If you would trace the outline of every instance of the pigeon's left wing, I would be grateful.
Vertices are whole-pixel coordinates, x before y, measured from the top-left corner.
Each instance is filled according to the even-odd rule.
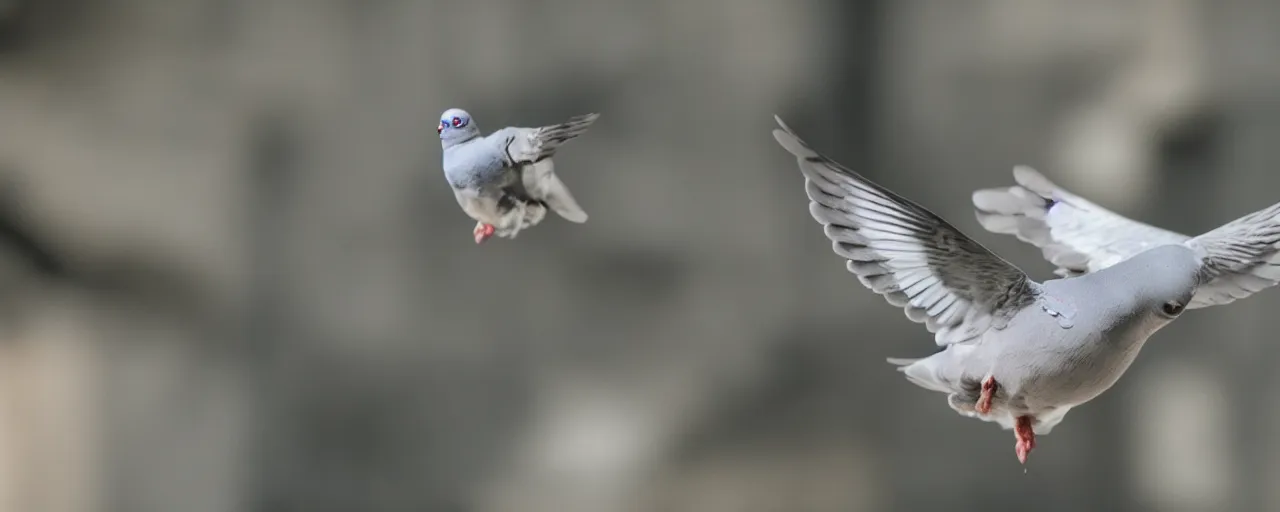
[[[773,135],[785,149],[794,155],[805,178],[811,214],[823,225],[836,253],[849,259],[847,267],[865,286],[882,295],[892,305],[903,307],[908,317],[934,333],[937,344],[948,345],[976,340],[991,328],[1003,328],[1014,314],[1035,301],[1038,288],[1022,271],[994,254],[927,209],[873,182],[813,150],[778,119],[781,129],[774,130]]]

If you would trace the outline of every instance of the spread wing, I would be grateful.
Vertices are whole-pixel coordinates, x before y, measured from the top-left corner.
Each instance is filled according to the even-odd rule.
[[[1132,220],[1096,205],[1057,186],[1029,167],[1020,166],[1013,170],[1017,185],[1004,189],[979,190],[972,195],[979,222],[987,230],[995,233],[1010,234],[1041,249],[1046,260],[1058,266],[1057,274],[1065,277],[1084,274],[1102,269],[1156,246],[1181,243],[1189,237]]]
[[[1022,271],[994,254],[925,208],[878,185],[813,150],[778,119],[781,128],[772,132],[779,143],[795,157],[804,176],[812,215],[820,222],[836,253],[849,259],[847,266],[865,286],[884,296],[889,303],[904,308],[909,319],[926,325],[940,346],[975,340],[991,328],[1003,328],[1015,313],[1035,301],[1038,288]]]
[[[1190,240],[1185,243],[1197,251],[1203,259],[1202,283],[1187,308],[1199,308],[1229,303],[1280,283],[1280,232],[1280,203],[1245,216]]]
[[[551,157],[562,144],[583,134],[600,116],[596,112],[571,118],[564,123],[536,128],[506,128],[494,134],[507,139],[505,148],[508,165],[521,166],[535,163]]]
[[[1250,214],[1195,238],[1132,220],[1101,207],[1063,189],[1027,166],[1013,169],[1017,185],[1004,189],[979,190],[972,196],[979,222],[989,231],[1013,235],[1042,249],[1046,259],[1059,267],[1058,273],[1065,276],[1078,275],[1105,268],[1154,247],[1173,244],[1184,244],[1196,250],[1203,260],[1202,284],[1188,308],[1197,308],[1228,303],[1274,285],[1280,280],[1280,259],[1277,254],[1280,237],[1280,204]]]

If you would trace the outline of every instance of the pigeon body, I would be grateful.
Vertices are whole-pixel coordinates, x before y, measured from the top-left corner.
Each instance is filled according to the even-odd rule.
[[[1080,275],[1105,269],[1154,247],[1177,245],[1192,249],[1202,261],[1201,271],[1203,282],[1188,308],[1193,309],[1229,303],[1275,285],[1280,279],[1280,203],[1249,214],[1194,238],[1139,222],[1107,210],[1059,187],[1031,168],[1021,166],[1013,169],[1017,185],[1008,188],[980,190],[972,194],[978,220],[987,231],[1013,235],[1042,249],[1045,259],[1058,266],[1057,273],[1064,276]]]
[[[478,222],[474,231],[476,243],[481,243],[493,236],[513,238],[522,230],[540,223],[549,208],[570,222],[581,223],[587,221],[587,215],[555,173],[552,157],[561,144],[582,134],[598,118],[596,113],[572,118],[565,123],[537,128],[507,127],[483,137],[469,114],[461,109],[449,109],[443,113],[438,130],[443,152],[443,170],[463,211]]]
[[[930,211],[814,151],[780,121],[774,137],[796,160],[805,178],[811,213],[823,226],[835,252],[848,260],[847,267],[865,286],[884,296],[890,304],[904,308],[908,319],[923,324],[943,350],[921,359],[890,359],[915,385],[948,394],[948,404],[960,414],[995,422],[1016,432],[1016,453],[1023,463],[1034,445],[1035,434],[1048,434],[1071,408],[1092,400],[1112,386],[1128,368],[1148,338],[1183,312],[1199,285],[1200,258],[1192,248],[1176,245],[1160,246],[1093,274],[1038,283]]]
[[[933,356],[918,360],[893,360],[901,365],[908,378],[926,388],[957,395],[950,403],[960,413],[1000,423],[1010,429],[1017,417],[1032,415],[1036,434],[1048,434],[1070,408],[1090,401],[1111,387],[1128,368],[1148,338],[1175,317],[1164,312],[1165,303],[1186,304],[1196,285],[1195,270],[1199,266],[1191,250],[1166,246],[1138,256],[1132,264],[1076,278],[1050,280],[1034,289],[1035,301],[1017,311],[1003,329],[990,329],[977,340],[949,346]],[[992,401],[991,414],[976,414],[975,407],[981,380],[991,376],[1003,387],[1003,394]]]

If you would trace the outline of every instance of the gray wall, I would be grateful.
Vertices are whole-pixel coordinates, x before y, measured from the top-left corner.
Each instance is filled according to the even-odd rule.
[[[931,337],[848,276],[809,216],[795,164],[768,136],[776,112],[824,152],[938,211],[1039,278],[1051,275],[1035,249],[980,231],[970,211],[969,190],[1008,184],[1013,164],[1032,164],[1064,185],[1116,211],[1193,234],[1277,201],[1280,153],[1279,5],[1261,2],[1002,0],[664,0],[266,1],[232,0],[0,1],[0,511],[661,511],[1038,510],[1280,510],[1275,363],[1270,321],[1280,301],[1275,290],[1225,308],[1196,311],[1156,336],[1125,379],[1042,440],[1025,473],[1014,457],[1011,433],[955,415],[941,397],[907,384],[882,358],[929,354]],[[440,110],[469,108],[482,128],[545,124],[593,110],[604,116],[558,156],[558,170],[593,217],[581,227],[554,218],[519,237],[478,246],[440,173],[433,125]]]

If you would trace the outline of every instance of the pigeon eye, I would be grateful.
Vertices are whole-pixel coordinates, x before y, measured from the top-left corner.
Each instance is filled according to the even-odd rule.
[[[1162,308],[1164,313],[1169,316],[1173,317],[1178,315],[1184,310],[1185,306],[1177,302],[1169,302],[1164,304]]]
[[[462,119],[458,117],[454,117],[452,120],[452,125],[455,127],[460,127],[464,124]]]

